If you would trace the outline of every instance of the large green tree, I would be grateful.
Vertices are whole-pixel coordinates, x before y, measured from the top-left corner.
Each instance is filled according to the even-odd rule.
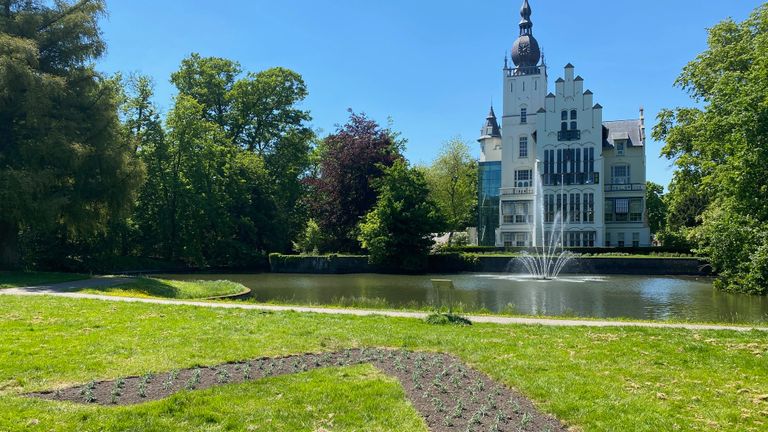
[[[430,196],[438,205],[447,223],[447,227],[451,232],[449,236],[449,246],[452,242],[453,232],[463,230],[473,223],[476,215],[478,198],[477,189],[477,183],[478,167],[477,162],[471,155],[469,145],[459,137],[445,143],[437,157],[425,172],[430,188]]]
[[[677,82],[698,103],[698,107],[662,111],[654,131],[655,138],[667,142],[662,153],[674,161],[677,168],[670,190],[670,227],[690,227],[690,238],[696,241],[700,251],[709,257],[714,268],[722,274],[717,286],[728,290],[762,293],[768,292],[768,266],[765,259],[767,247],[765,233],[768,228],[768,183],[765,178],[768,168],[768,5],[762,5],[745,22],[723,21],[709,30],[708,49],[685,67]],[[724,242],[722,236],[728,232],[728,238],[741,240]]]
[[[445,223],[437,204],[429,197],[429,189],[426,179],[420,170],[409,167],[406,161],[399,160],[385,170],[385,175],[375,182],[378,197],[375,207],[364,218],[360,225],[360,240],[363,247],[369,251],[371,262],[392,269],[408,272],[420,272],[426,269],[428,256],[433,243],[432,234],[438,233],[445,229]]]
[[[173,74],[171,79],[181,94],[193,99],[202,107],[203,119],[221,128],[224,140],[233,146],[258,155],[262,159],[270,179],[270,205],[274,205],[277,211],[271,220],[276,243],[269,246],[275,250],[287,250],[291,248],[291,243],[304,225],[308,215],[302,199],[306,192],[303,180],[310,165],[310,148],[314,135],[307,123],[310,119],[309,113],[296,107],[309,95],[301,75],[293,71],[278,67],[255,73],[244,73],[238,63],[224,58],[208,57],[193,54],[182,62],[180,70]]]
[[[667,205],[664,199],[664,187],[654,182],[648,181],[646,184],[646,205],[651,232],[654,236],[662,231],[666,226],[667,214]]]
[[[105,13],[102,0],[82,0],[75,3],[28,0],[2,0],[0,4],[0,266],[11,266],[19,262],[19,232],[57,232],[70,238],[90,235],[104,229],[111,217],[128,212],[134,199],[134,193],[142,178],[142,168],[121,130],[117,109],[119,93],[113,81],[104,79],[94,68],[93,62],[103,54],[105,48],[97,21]]]

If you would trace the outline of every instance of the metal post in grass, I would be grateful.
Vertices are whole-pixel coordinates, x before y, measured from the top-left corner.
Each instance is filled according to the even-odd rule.
[[[436,297],[438,312],[439,313],[442,306],[442,301],[443,296],[441,294],[444,292],[447,299],[448,313],[453,315],[453,295],[455,288],[452,280],[442,279],[432,279],[431,281],[436,293]]]

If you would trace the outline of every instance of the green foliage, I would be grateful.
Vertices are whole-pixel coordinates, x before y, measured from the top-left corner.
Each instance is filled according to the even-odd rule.
[[[143,180],[142,167],[121,130],[117,110],[119,95],[118,86],[95,71],[92,65],[106,50],[97,22],[104,14],[104,2],[99,0],[82,0],[73,5],[63,1],[53,3],[36,0],[6,0],[0,10],[0,156],[0,266],[11,266],[18,263],[21,253],[19,246],[21,233],[36,240],[34,247],[40,250],[55,249],[57,243],[77,242],[105,231],[113,218],[125,217],[131,209],[137,188]]]
[[[430,197],[439,207],[447,224],[447,228],[452,232],[462,230],[475,222],[478,195],[477,190],[478,182],[477,178],[478,172],[477,162],[471,155],[470,149],[467,143],[459,138],[455,138],[445,143],[439,154],[430,167],[425,169],[425,175],[430,188]],[[449,246],[454,244],[453,234],[449,239]]]
[[[692,234],[699,247],[698,252],[708,257],[713,268],[720,273],[720,279],[715,282],[715,286],[726,291],[768,295],[768,267],[766,267],[766,252],[768,248],[768,224],[761,223],[752,217],[740,214],[727,207],[714,207],[704,212],[702,225]]]
[[[646,201],[649,224],[653,235],[657,234],[666,226],[667,210],[667,205],[664,199],[664,187],[658,184],[648,181],[646,184]]]
[[[308,94],[300,75],[286,69],[276,68],[238,78],[243,73],[238,63],[223,58],[205,58],[194,54],[182,62],[181,69],[171,76],[180,93],[164,127],[151,115],[146,121],[136,120],[125,123],[149,123],[140,141],[141,154],[150,172],[150,179],[142,192],[136,220],[144,254],[200,266],[209,265],[252,267],[259,265],[266,250],[287,251],[304,223],[305,211],[299,199],[307,192],[300,181],[309,163],[309,143],[313,134],[304,124],[310,116],[294,106]],[[154,111],[149,101],[152,93],[145,81],[140,81],[140,91],[125,105],[147,107],[133,112],[149,113]]]
[[[709,257],[714,268],[721,272],[722,278],[717,284],[724,289],[755,293],[768,293],[765,283],[761,228],[768,224],[768,182],[764,179],[768,168],[768,65],[768,5],[762,5],[744,22],[724,21],[710,29],[707,50],[686,66],[676,83],[688,92],[701,107],[662,111],[654,131],[655,138],[666,142],[662,155],[674,160],[677,167],[667,201],[669,208],[668,226],[672,234],[682,228],[689,228],[688,237],[696,242],[700,251]]]
[[[405,161],[395,161],[393,166],[387,169],[384,176],[376,185],[379,196],[374,209],[366,215],[360,225],[360,240],[363,247],[370,251],[370,258],[372,263],[409,272],[417,272],[426,270],[428,254],[433,244],[432,235],[444,229],[444,224],[437,206],[429,196],[429,190],[424,176],[419,170],[409,167]]]
[[[467,326],[471,326],[472,322],[466,318],[453,314],[435,313],[431,314],[425,319],[426,323],[433,325],[446,325]]]
[[[319,254],[325,241],[321,229],[314,219],[310,219],[307,223],[307,225],[304,231],[294,243],[294,249],[305,254]]]

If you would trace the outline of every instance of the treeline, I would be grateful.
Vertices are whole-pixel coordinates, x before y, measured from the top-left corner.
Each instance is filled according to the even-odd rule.
[[[662,196],[659,186],[650,196],[654,210],[650,213],[661,241],[670,246],[691,246],[700,254],[707,257],[714,270],[721,274],[716,286],[729,291],[768,295],[768,5],[762,5],[744,22],[738,23],[728,19],[709,30],[708,49],[685,67],[676,84],[690,94],[699,107],[663,110],[653,132],[654,138],[667,143],[661,153],[674,162],[676,170],[668,193]]]
[[[476,170],[466,144],[455,140],[445,147],[443,160],[428,168],[410,166],[402,155],[406,141],[395,131],[351,110],[347,122],[327,137],[317,137],[310,127],[311,115],[300,107],[309,92],[300,74],[280,67],[251,73],[232,60],[191,54],[169,78],[178,91],[169,111],[162,116],[155,102],[152,80],[144,75],[104,77],[92,65],[106,49],[97,24],[106,9],[103,0],[83,0],[74,4],[10,0],[0,2],[0,200],[0,266],[87,271],[124,269],[148,264],[139,258],[187,266],[257,267],[269,252],[316,251],[369,252],[375,262],[418,272],[425,264],[434,233],[467,226],[474,207]]]

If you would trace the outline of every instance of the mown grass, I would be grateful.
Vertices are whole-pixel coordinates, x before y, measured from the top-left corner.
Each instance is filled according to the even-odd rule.
[[[19,396],[25,392],[53,389],[91,381],[268,356],[313,352],[330,352],[353,347],[390,347],[453,353],[470,365],[533,398],[542,409],[585,431],[763,431],[768,423],[768,402],[760,397],[768,393],[768,334],[761,332],[696,331],[636,328],[567,328],[478,324],[470,327],[432,326],[417,320],[210,309],[194,307],[112,303],[88,300],[0,297],[0,430],[247,430],[247,425],[258,425],[258,430],[273,430],[271,424],[284,424],[286,415],[302,427],[282,426],[284,430],[315,430],[317,419],[341,415],[349,422],[327,430],[388,430],[424,432],[392,383],[388,387],[391,397],[380,403],[377,395],[333,374],[353,372],[332,370],[181,395],[172,399],[134,407],[98,408],[32,400]],[[307,379],[328,380],[329,385],[293,385]],[[327,394],[336,385],[351,404]],[[388,415],[411,420],[389,427]],[[285,414],[271,406],[286,397]]]
[[[0,271],[0,289],[14,288],[32,286],[53,284],[81,280],[90,278],[89,276],[81,274],[63,273],[35,272],[18,272]]]
[[[243,285],[235,282],[227,281],[182,281],[148,278],[140,278],[133,282],[112,287],[92,288],[80,291],[84,293],[102,294],[125,297],[181,299],[200,299],[241,294],[248,290]]]

